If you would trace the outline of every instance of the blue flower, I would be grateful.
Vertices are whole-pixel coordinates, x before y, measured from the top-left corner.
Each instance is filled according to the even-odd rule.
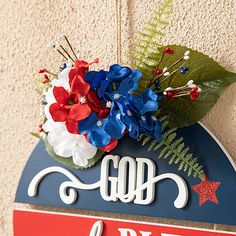
[[[94,71],[87,72],[85,76],[85,81],[91,84],[91,89],[96,90],[98,95],[110,109],[110,115],[105,119],[99,120],[96,114],[92,112],[89,117],[79,123],[78,129],[81,134],[88,134],[88,141],[93,145],[99,148],[103,147],[109,144],[111,140],[118,140],[122,138],[127,130],[130,137],[137,139],[140,134],[150,135],[160,142],[162,138],[161,134],[162,128],[161,122],[156,119],[151,113],[158,110],[158,101],[160,98],[154,91],[148,88],[141,94],[132,94],[138,87],[138,81],[141,79],[142,75],[141,71],[137,70],[132,70],[128,67],[124,67],[117,64],[113,64],[108,71],[99,70],[98,72]]]
[[[92,89],[95,90],[99,88],[103,80],[104,82],[105,78],[106,80],[107,72],[103,70],[99,70],[101,71],[96,72],[98,71],[90,71],[85,74],[84,80],[90,84]]]
[[[100,148],[106,146],[111,141],[111,137],[106,133],[104,129],[105,127],[106,122],[104,122],[98,119],[97,115],[93,112],[91,112],[90,116],[83,120],[79,122],[78,127],[79,132],[82,134],[88,134],[88,140],[92,145]]]
[[[162,140],[162,124],[155,116],[150,113],[148,113],[144,116],[141,116],[139,122],[138,120],[138,124],[140,128],[140,133],[152,136],[154,138],[159,142],[163,141]]]
[[[141,71],[137,70],[133,70],[131,74],[127,77],[122,80],[119,85],[117,89],[116,89],[111,92],[107,92],[107,94],[112,101],[117,100],[121,97],[126,97],[130,95],[134,91],[138,88],[138,81],[141,79],[142,75]]]
[[[132,74],[132,70],[128,67],[124,67],[119,65],[120,64],[115,64],[111,66],[110,65],[109,73],[108,71],[107,77],[109,80],[114,81],[120,81]]]
[[[129,109],[126,114],[122,116],[122,120],[125,125],[126,125],[126,129],[128,130],[129,134],[129,136],[135,139],[137,139],[139,135],[140,129],[136,119],[135,118],[132,114],[132,113]]]
[[[143,94],[138,95],[134,95],[129,97],[130,105],[133,109],[137,111],[140,115],[144,115],[147,112],[157,111],[158,109],[158,95],[153,92],[150,88],[147,88]]]
[[[112,111],[109,116],[105,119],[99,120],[97,116],[94,112],[91,113],[89,117],[79,122],[78,129],[81,134],[88,134],[88,141],[93,145],[99,148],[101,148],[109,144],[112,139],[121,139],[123,136],[125,132],[126,127],[124,123],[121,120],[121,114],[119,110],[113,110],[112,108]]]
[[[102,98],[103,98],[105,94],[110,93],[114,91],[114,87],[119,87],[119,89],[122,94],[126,94],[133,91],[137,89],[138,85],[137,81],[141,78],[142,74],[139,70],[134,70],[132,71],[129,67],[125,67],[118,65],[120,64],[115,64],[111,66],[110,65],[109,71],[105,71],[101,70],[98,72],[94,71],[90,71],[86,73],[84,80],[89,83],[90,83],[92,89],[97,89],[98,91],[98,96]]]

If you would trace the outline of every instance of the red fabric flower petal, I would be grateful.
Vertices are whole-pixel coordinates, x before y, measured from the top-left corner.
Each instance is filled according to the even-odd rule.
[[[89,67],[89,63],[83,60],[76,60],[75,63],[75,68],[77,69],[84,68],[88,68]]]
[[[78,129],[78,121],[76,121],[68,117],[68,120],[67,118],[65,125],[66,123],[66,127],[69,133],[75,134],[79,134]]]
[[[67,118],[69,114],[69,112],[66,108],[62,107],[57,103],[54,103],[50,105],[49,109],[50,115],[51,113],[52,119],[56,122],[62,122],[66,121]]]
[[[100,109],[101,108],[103,107],[103,103],[101,101],[99,97],[98,97],[96,92],[92,90],[91,89],[88,93],[86,99],[87,97],[87,101],[89,105],[94,112],[98,112]]]
[[[84,134],[84,136],[87,141],[88,142],[89,142],[88,139],[88,134]]]
[[[71,119],[76,120],[74,121],[79,121],[84,119],[88,117],[90,115],[91,111],[90,107],[85,103],[86,104],[82,104],[78,103],[79,104],[75,104],[71,107],[70,111],[70,115]]]
[[[97,113],[97,115],[99,119],[104,119],[109,115],[110,111],[106,108],[105,108],[101,110]]]
[[[105,151],[110,151],[114,149],[117,145],[118,144],[118,140],[112,139],[114,140],[111,140],[109,144],[101,148],[100,149],[100,150]]]
[[[99,63],[99,58],[95,58],[92,62],[89,63],[89,66],[96,63]]]
[[[60,87],[56,87],[56,85],[53,89],[53,93],[56,100],[58,104],[62,105],[66,105],[69,98],[69,93],[64,89],[66,88]]]
[[[79,94],[81,98],[82,97],[86,95],[87,95],[88,92],[90,88],[90,84],[84,81],[82,77],[77,75],[73,80],[72,82],[71,89],[71,94]]]
[[[94,59],[92,62],[89,63],[83,60],[76,60],[75,63],[75,67],[76,69],[85,68],[86,69],[91,65],[95,63],[99,63],[99,58]]]
[[[89,63],[83,60],[76,60],[75,63],[74,68],[71,69],[68,75],[69,77],[69,83],[71,87],[74,78],[78,75],[82,77],[83,79],[85,74],[88,70],[89,66],[95,63],[98,63],[99,61],[99,60],[97,57],[96,59]]]
[[[99,119],[103,119],[107,117],[109,113],[109,109],[105,108],[105,107],[101,101],[99,97],[98,97],[96,92],[92,90],[90,90],[87,95],[87,102],[91,109],[93,111],[97,114]]]
[[[69,71],[68,75],[69,79],[69,82],[70,86],[71,86],[74,79],[77,75],[82,77],[83,79],[84,75],[84,71],[83,70],[75,69],[77,68],[73,68]]]

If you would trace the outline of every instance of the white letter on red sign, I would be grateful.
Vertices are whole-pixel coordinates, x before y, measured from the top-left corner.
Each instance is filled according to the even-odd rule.
[[[136,232],[134,230],[130,229],[119,228],[118,231],[120,232],[120,236],[137,236]]]

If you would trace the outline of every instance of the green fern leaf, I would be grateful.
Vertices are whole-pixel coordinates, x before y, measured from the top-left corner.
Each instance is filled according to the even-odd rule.
[[[162,134],[163,140],[159,143],[155,140],[154,140],[149,136],[144,135],[140,135],[139,140],[142,144],[142,146],[148,145],[147,151],[159,151],[157,159],[169,159],[168,163],[169,165],[174,164],[178,165],[178,171],[188,172],[187,173],[188,176],[198,177],[203,180],[204,176],[204,172],[201,165],[197,162],[197,158],[193,158],[193,154],[190,152],[190,148],[185,146],[183,141],[183,137],[177,137],[176,129],[172,128],[172,129],[168,128],[168,123],[166,126],[163,130]],[[168,122],[166,116],[160,118],[160,121],[164,123]],[[157,116],[158,114],[160,112],[157,112]]]
[[[143,74],[142,78],[139,83],[139,87],[138,92],[143,92],[147,85],[147,81],[149,81],[152,77],[152,72],[158,64],[160,53],[159,49],[161,46],[162,39],[165,35],[164,30],[168,24],[168,20],[169,16],[172,12],[173,0],[164,0],[160,5],[159,9],[155,12],[154,17],[148,21],[146,23],[142,31],[136,32],[136,38],[131,43],[131,48],[133,49],[128,52],[128,57],[131,61],[131,67],[136,68],[141,70]]]

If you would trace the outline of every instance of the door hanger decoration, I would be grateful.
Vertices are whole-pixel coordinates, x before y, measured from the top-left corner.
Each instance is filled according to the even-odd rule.
[[[42,122],[38,127],[38,132],[32,134],[41,139],[29,159],[22,175],[16,195],[16,202],[28,203],[74,209],[86,209],[100,211],[189,220],[221,224],[236,225],[236,182],[235,165],[232,159],[216,138],[199,121],[213,107],[223,90],[236,80],[236,75],[226,70],[212,59],[202,53],[180,45],[162,45],[162,39],[172,6],[172,0],[164,0],[156,14],[135,37],[129,55],[129,65],[112,64],[108,70],[101,68],[94,70],[94,64],[100,65],[98,58],[88,62],[78,57],[66,36],[62,34],[48,45],[66,60],[56,73],[46,68],[40,69],[37,81],[37,90],[42,96]],[[113,235],[129,236],[169,235],[173,234],[138,233],[131,229]],[[94,224],[94,235],[107,235],[101,224]],[[14,222],[16,235],[21,235],[18,230],[20,217],[15,217]],[[26,214],[18,210],[13,215]],[[101,234],[95,232],[98,227]]]

